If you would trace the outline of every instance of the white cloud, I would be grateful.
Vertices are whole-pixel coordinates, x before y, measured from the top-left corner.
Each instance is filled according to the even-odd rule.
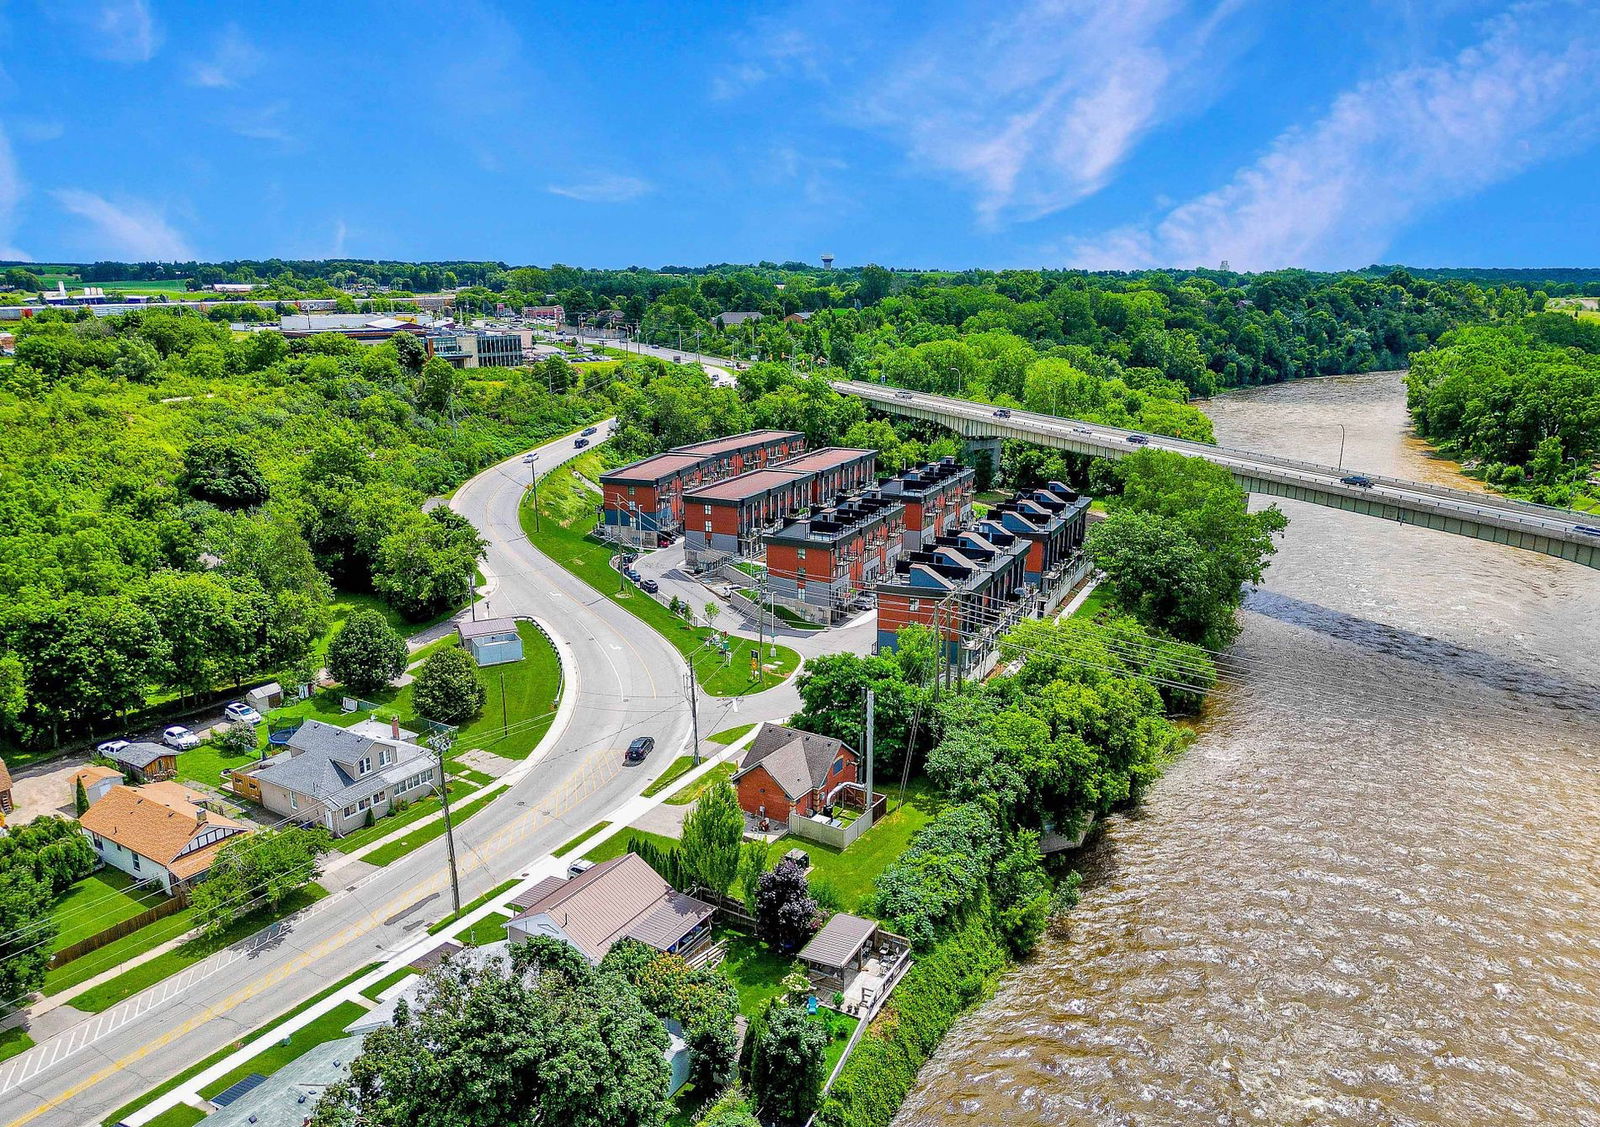
[[[918,42],[863,102],[863,120],[900,141],[920,164],[953,172],[976,186],[979,217],[990,225],[1012,217],[1037,218],[1068,206],[1104,187],[1139,141],[1159,123],[1192,110],[1217,91],[1227,54],[1215,31],[1240,6],[1237,0],[1222,0],[1197,16],[1183,0],[1036,0],[981,27],[963,19],[956,27],[940,27]]]
[[[222,88],[233,87],[258,72],[264,57],[243,35],[237,25],[230,24],[225,28],[212,59],[195,61],[190,68],[189,80],[192,85],[208,88]]]
[[[729,65],[719,65],[712,75],[711,95],[718,100],[730,99],[773,78],[796,75],[815,80],[826,79],[825,65],[830,62],[837,63],[837,51],[814,40],[808,32],[792,24],[767,18],[757,20],[750,34],[740,37],[738,48],[743,57]]]
[[[248,139],[275,143],[288,147],[293,146],[297,140],[295,133],[281,121],[282,116],[290,110],[289,102],[278,101],[267,104],[230,112],[227,117],[227,125],[235,133]]]
[[[51,193],[64,210],[88,223],[91,229],[83,242],[94,249],[95,257],[133,261],[166,260],[186,260],[195,257],[187,242],[154,209],[135,201],[119,206],[94,193],[78,189],[60,189]]]
[[[159,51],[162,37],[145,0],[84,0],[79,3],[46,6],[52,18],[63,20],[76,31],[82,46],[89,54],[111,61],[129,63],[147,62]]]
[[[551,184],[547,190],[554,194],[585,202],[600,203],[624,203],[637,199],[653,190],[653,185],[636,177],[614,174],[604,174],[588,180],[563,185]]]
[[[1448,60],[1410,66],[1341,93],[1320,121],[1282,134],[1255,163],[1238,171],[1228,185],[1175,207],[1153,224],[1126,227],[1071,246],[1068,259],[1088,268],[1214,265],[1225,259],[1236,269],[1267,269],[1285,266],[1352,267],[1379,260],[1403,226],[1439,202],[1468,197],[1561,152],[1571,152],[1593,141],[1600,118],[1593,92],[1600,87],[1600,29],[1582,2],[1523,4],[1487,24],[1481,41]]]
[[[341,259],[346,257],[346,244],[348,231],[346,223],[342,217],[335,221],[334,236],[332,246],[329,252],[325,257],[333,259]]]
[[[31,257],[9,242],[14,229],[16,210],[24,193],[25,188],[5,131],[0,126],[0,259],[31,261]]]

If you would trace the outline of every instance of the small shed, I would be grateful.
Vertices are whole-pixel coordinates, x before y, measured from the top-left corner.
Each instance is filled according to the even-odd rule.
[[[279,707],[283,704],[284,694],[281,684],[275,681],[250,689],[245,696],[245,702],[251,707],[262,713]]]
[[[79,782],[83,785],[87,801],[91,805],[97,802],[107,794],[112,787],[123,783],[123,776],[121,772],[112,768],[98,765],[90,765],[78,771],[74,776],[74,792]]]
[[[176,773],[177,752],[173,749],[147,741],[132,742],[112,753],[111,757],[124,774],[136,784],[172,778]]]
[[[458,623],[457,630],[462,644],[481,667],[522,660],[523,655],[522,643],[515,618],[493,618]]]
[[[3,759],[0,759],[0,815],[10,813],[13,809],[12,786],[12,779]]]

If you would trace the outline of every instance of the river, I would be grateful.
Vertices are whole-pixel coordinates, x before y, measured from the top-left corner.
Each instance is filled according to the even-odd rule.
[[[990,1002],[959,1023],[921,1074],[898,1127],[963,1124],[1138,1125],[1600,1125],[1600,573],[1538,555],[1289,501],[1290,526],[1262,587],[1247,598],[1242,630],[1192,747],[1131,816],[1114,818],[1082,854],[1086,893],[1064,936],[1049,936]],[[1345,426],[1344,464],[1355,469],[1472,487],[1410,435],[1399,374],[1309,380],[1228,394],[1206,405],[1221,443],[1332,463]]]

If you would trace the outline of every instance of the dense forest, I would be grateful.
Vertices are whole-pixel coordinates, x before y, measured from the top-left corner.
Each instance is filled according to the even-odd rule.
[[[1600,451],[1600,322],[1559,314],[1544,314],[1511,323],[1465,327],[1446,335],[1438,348],[1415,357],[1408,379],[1408,402],[1419,432],[1465,461],[1491,485],[1542,503],[1564,506],[1590,503],[1597,492],[1590,480]]]

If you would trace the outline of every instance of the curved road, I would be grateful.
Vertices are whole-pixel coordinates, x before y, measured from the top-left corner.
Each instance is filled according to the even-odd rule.
[[[381,869],[335,856],[324,879],[333,892],[252,951],[229,949],[95,1017],[62,1006],[37,1019],[33,1031],[37,1047],[0,1065],[0,1119],[9,1127],[80,1127],[93,1122],[342,978],[417,940],[424,927],[450,911],[449,880],[442,837]],[[532,548],[518,525],[517,510],[529,473],[520,456],[481,472],[456,493],[451,506],[473,521],[491,543],[484,569],[495,613],[535,615],[558,640],[567,674],[565,705],[539,759],[522,770],[508,789],[458,829],[457,840],[464,903],[512,877],[657,776],[686,745],[690,728],[683,661],[664,639]],[[641,769],[622,766],[622,750],[641,733],[657,737],[657,751]],[[542,473],[573,455],[573,435],[538,449]],[[746,719],[792,706],[792,689],[788,685],[748,708]],[[702,733],[717,729],[703,706]]]

